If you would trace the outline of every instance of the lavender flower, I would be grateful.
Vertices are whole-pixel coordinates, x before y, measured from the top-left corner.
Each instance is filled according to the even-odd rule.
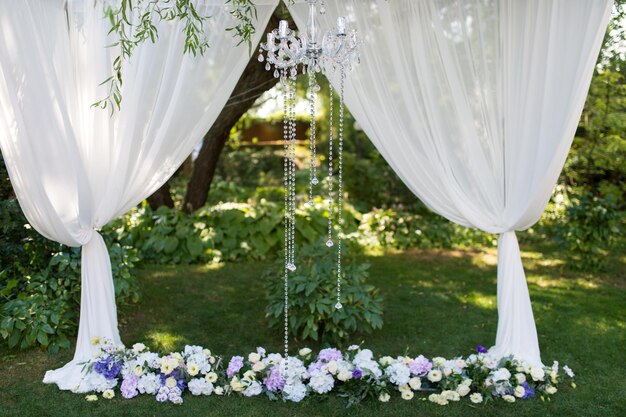
[[[318,355],[318,360],[329,362],[335,360],[335,361],[343,359],[342,358],[342,352],[337,349],[331,348],[328,348],[321,350]]]
[[[426,358],[421,355],[420,356],[409,362],[409,367],[412,374],[419,377],[424,376],[431,370],[433,366],[431,362]]]
[[[232,378],[244,365],[243,361],[243,357],[239,356],[235,356],[233,357],[232,357],[229,363],[227,371],[227,377]]]
[[[361,370],[359,369],[355,369],[352,373],[352,377],[355,379],[359,379],[361,378],[363,374]]]
[[[267,378],[263,379],[263,383],[269,391],[275,392],[283,389],[285,384],[285,380],[280,371],[278,367],[273,367],[268,373]]]
[[[521,385],[524,387],[525,391],[525,394],[520,398],[526,399],[535,397],[535,392],[529,384],[528,382],[525,382]]]
[[[133,398],[139,394],[137,387],[138,385],[139,377],[135,376],[136,375],[132,375],[124,379],[122,383],[120,388],[122,396],[127,399]]]
[[[309,374],[313,373],[314,371],[321,370],[324,365],[325,364],[321,361],[315,361],[317,362],[312,362],[309,366],[307,370]]]
[[[475,348],[478,353],[487,353],[488,351],[484,346],[480,345],[477,345],[479,346],[475,346],[477,347]]]

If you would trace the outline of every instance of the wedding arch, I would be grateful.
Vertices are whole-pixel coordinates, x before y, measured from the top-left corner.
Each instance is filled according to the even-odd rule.
[[[326,0],[326,12],[320,19],[328,26],[343,14],[362,36],[361,61],[346,81],[346,105],[396,173],[429,208],[456,223],[501,235],[498,242],[498,328],[493,355],[514,355],[531,364],[541,366],[539,344],[515,231],[531,227],[542,213],[564,163],[583,106],[612,5],[612,0],[423,0]],[[62,389],[74,389],[84,376],[81,364],[92,358],[91,338],[98,336],[120,343],[110,262],[99,228],[133,207],[161,186],[187,157],[222,109],[250,57],[246,45],[239,45],[225,29],[234,25],[223,0],[198,0],[198,10],[212,17],[206,21],[209,47],[203,57],[183,54],[184,36],[180,22],[159,22],[159,41],[140,45],[124,67],[123,106],[113,114],[90,106],[108,93],[101,81],[110,76],[114,55],[108,45],[109,22],[102,18],[102,10],[83,0],[32,0],[0,3],[0,144],[19,203],[30,224],[45,237],[70,246],[82,246],[82,285],[79,333],[74,359],[62,368],[47,373],[43,382],[56,384]],[[257,28],[263,28],[280,0],[256,0]],[[306,27],[306,2],[288,5],[300,29]],[[251,42],[256,45],[263,34],[257,30]]]

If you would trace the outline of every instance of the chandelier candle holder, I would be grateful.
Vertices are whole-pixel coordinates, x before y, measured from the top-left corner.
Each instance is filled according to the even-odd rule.
[[[336,148],[337,154],[334,159],[333,104],[333,88],[331,82],[330,94],[328,176],[328,236],[325,243],[328,248],[337,247],[337,296],[336,309],[341,309],[341,273],[343,206],[343,168],[342,164],[344,113],[344,88],[346,75],[359,61],[358,47],[360,43],[355,30],[348,28],[346,17],[338,17],[336,27],[326,31],[321,39],[317,13],[324,14],[324,5],[322,0],[307,0],[309,11],[305,35],[300,37],[290,29],[286,20],[280,20],[278,28],[266,34],[266,42],[260,44],[258,60],[265,63],[266,70],[273,71],[274,77],[279,78],[283,92],[283,116],[285,210],[284,309],[284,334],[285,362],[287,361],[289,346],[288,328],[289,311],[288,307],[289,297],[288,286],[290,273],[296,271],[295,248],[295,158],[296,136],[295,110],[296,98],[296,81],[300,66],[302,74],[308,75],[308,86],[307,99],[309,103],[310,121],[310,156],[308,204],[313,206],[314,189],[319,183],[317,168],[317,96],[320,91],[320,87],[317,81],[317,74],[321,73],[339,85],[338,131]],[[336,171],[338,177],[337,202],[334,201],[333,186],[333,176]],[[333,222],[336,216],[337,234],[333,237]],[[335,171],[334,162],[338,165]]]

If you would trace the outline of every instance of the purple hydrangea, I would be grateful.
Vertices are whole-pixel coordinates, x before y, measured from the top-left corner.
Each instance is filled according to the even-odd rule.
[[[359,379],[361,378],[363,374],[361,370],[359,369],[355,369],[352,373],[352,377],[355,379]]]
[[[136,375],[131,375],[123,380],[120,389],[121,393],[124,398],[129,399],[134,397],[138,395],[137,384],[138,386],[139,377],[135,376]]]
[[[529,384],[528,382],[525,382],[521,385],[523,386],[525,390],[525,394],[521,397],[524,399],[534,398],[535,396],[535,392]]]
[[[233,357],[232,357],[229,363],[227,370],[227,375],[230,379],[231,378],[244,366],[243,357],[239,356],[235,356]]]
[[[280,371],[277,367],[273,367],[268,373],[266,378],[263,379],[263,383],[269,391],[275,392],[283,389],[285,384],[285,380]]]
[[[117,377],[120,372],[122,368],[122,365],[111,357],[107,357],[99,360],[94,364],[94,371],[99,374],[102,374],[107,380],[111,380]]]
[[[312,362],[307,369],[309,374],[311,374],[315,371],[321,370],[324,365],[325,364],[321,361],[315,361],[317,362]]]
[[[409,362],[409,367],[412,374],[419,377],[426,375],[433,367],[432,363],[426,358],[421,355],[420,356]]]
[[[322,350],[321,350],[318,355],[318,360],[324,361],[327,362],[341,360],[342,358],[342,353],[338,349],[332,348],[327,348]]]
[[[486,353],[489,351],[484,346],[480,345],[479,345],[474,349],[479,353]]]

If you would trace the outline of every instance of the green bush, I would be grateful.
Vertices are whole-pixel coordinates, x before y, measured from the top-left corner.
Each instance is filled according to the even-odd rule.
[[[2,318],[0,322],[0,336],[8,341],[9,348],[18,346],[23,349],[39,345],[54,352],[61,348],[69,347],[68,336],[76,334],[80,297],[81,262],[80,248],[69,248],[60,244],[32,241],[24,245],[25,251],[32,253],[41,252],[37,256],[45,257],[48,246],[56,246],[59,251],[48,255],[48,264],[42,269],[19,265],[23,275],[15,275],[3,281],[0,293],[6,300],[0,307]],[[133,269],[137,260],[134,250],[120,246],[118,242],[108,244],[116,295],[119,302],[131,301],[136,302],[139,296]]]
[[[273,259],[283,249],[284,231],[283,203],[261,200],[244,203],[224,203],[200,209],[191,215],[164,207],[153,211],[146,205],[131,212],[111,225],[119,242],[136,248],[143,262],[155,264],[194,264],[225,260],[246,260]],[[296,241],[311,244],[327,232],[328,213],[319,198],[313,207],[303,203],[296,209]],[[358,221],[348,206],[344,213],[344,227],[353,231],[357,229]]]
[[[357,264],[354,258],[345,255],[342,267],[342,288],[341,295],[342,309],[336,309],[337,269],[335,256],[330,255],[331,250],[320,240],[314,245],[305,245],[297,254],[297,270],[289,276],[289,311],[290,315],[289,330],[292,335],[302,340],[310,339],[329,344],[337,345],[356,333],[367,333],[382,328],[383,322],[382,298],[376,288],[367,284],[369,264],[365,263]],[[283,329],[284,289],[284,267],[282,261],[277,261],[266,274],[267,289],[266,296],[267,302],[266,313],[270,326],[279,329]]]
[[[609,251],[614,247],[621,232],[619,223],[621,216],[614,199],[610,196],[606,198],[599,198],[588,193],[578,197],[571,198],[571,203],[567,206],[563,220],[557,225],[557,232],[568,260],[568,265],[575,269],[590,270],[596,270],[605,268],[607,263]]]
[[[53,351],[70,346],[68,337],[76,333],[80,296],[80,249],[68,247],[44,238],[29,225],[12,193],[3,165],[0,160],[0,233],[2,243],[0,248],[0,336],[12,347],[26,348],[39,345]],[[109,248],[116,293],[119,301],[137,300],[138,294],[133,268],[137,261],[135,249],[120,246],[105,230],[103,234]]]
[[[495,240],[493,236],[480,230],[462,227],[431,213],[424,215],[390,209],[375,209],[370,212],[363,214],[358,231],[352,237],[362,246],[369,248],[381,247],[386,249],[431,248],[472,247],[493,245]]]

